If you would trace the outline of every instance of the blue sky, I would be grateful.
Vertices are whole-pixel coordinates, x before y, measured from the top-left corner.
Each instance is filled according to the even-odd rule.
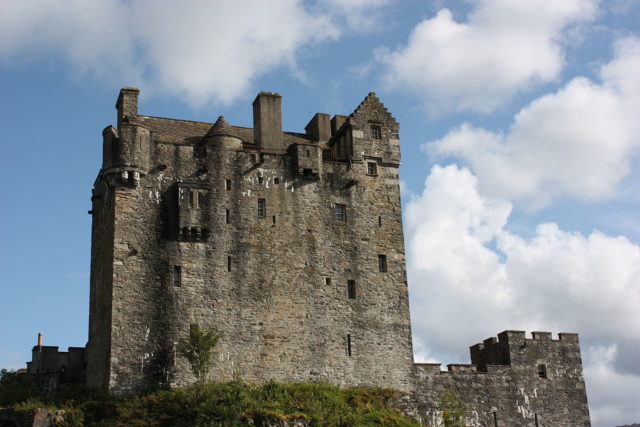
[[[66,1],[5,0],[0,15],[0,264],[0,367],[22,368],[40,330],[47,345],[83,346],[87,340],[90,236],[90,190],[101,163],[101,129],[115,122],[114,105],[120,86],[131,85],[141,88],[140,110],[143,114],[214,122],[221,113],[234,125],[251,126],[251,102],[260,89],[283,94],[283,126],[288,131],[301,131],[314,113],[349,114],[370,91],[375,91],[401,125],[403,204],[416,360],[468,362],[467,347],[505,329],[580,332],[592,418],[596,427],[639,422],[640,357],[640,172],[640,0],[552,0],[416,1],[366,0],[268,1]]]

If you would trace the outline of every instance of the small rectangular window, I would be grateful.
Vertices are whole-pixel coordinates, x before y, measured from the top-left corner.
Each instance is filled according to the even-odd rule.
[[[272,223],[275,227],[276,223],[276,216],[272,216]]]
[[[225,223],[228,224],[230,223],[230,211],[229,209],[225,209]]]
[[[232,269],[232,258],[233,257],[229,256],[227,258],[227,270],[229,273]]]
[[[370,133],[371,139],[381,139],[381,127],[378,125],[371,125],[370,128]]]
[[[382,272],[387,272],[387,260],[386,255],[378,255],[378,261],[379,271]]]
[[[342,204],[334,204],[333,211],[333,216],[335,221],[340,222],[345,222],[346,220],[346,206]]]
[[[199,209],[203,209],[204,207],[204,193],[198,192],[197,195],[197,205]]]
[[[547,372],[546,365],[542,364],[539,364],[538,367],[538,374],[540,378],[547,378]]]
[[[331,278],[327,278],[329,277],[325,278],[325,284],[328,286],[332,285],[331,284]]]
[[[258,176],[258,182],[259,184],[263,184],[264,182],[264,178],[262,176]]]
[[[266,213],[266,204],[265,199],[261,199],[263,198],[257,200],[257,216],[263,218],[261,217],[265,217]]]
[[[349,334],[347,334],[347,354],[350,358],[352,355],[352,344],[351,335]]]
[[[274,180],[274,184],[278,184],[280,183],[280,179],[279,177],[275,177]]]
[[[382,217],[380,216],[378,216],[378,226],[381,227],[382,227]]]
[[[190,208],[194,208],[196,205],[196,200],[197,196],[196,192],[191,190],[190,192],[189,190],[189,206]]]
[[[367,165],[367,174],[370,175],[377,175],[377,164],[374,162],[368,162]]]
[[[226,181],[225,179],[225,187],[226,191],[232,190],[231,189],[231,180],[227,179]]]
[[[173,283],[174,287],[180,287],[181,285],[182,278],[181,277],[181,266],[174,266],[173,273]]]
[[[356,299],[356,284],[355,280],[348,280],[347,284],[348,298],[351,299]]]

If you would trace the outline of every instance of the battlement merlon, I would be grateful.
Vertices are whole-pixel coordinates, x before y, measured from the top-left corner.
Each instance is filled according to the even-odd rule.
[[[569,349],[580,361],[580,352],[578,334],[574,333],[558,333],[558,339],[553,339],[551,332],[532,332],[532,338],[526,338],[525,331],[508,330],[498,334],[498,338],[492,337],[470,347],[470,352],[472,364],[476,364],[480,370],[485,372],[487,365],[508,365],[525,364],[532,360],[539,361],[543,359],[555,358],[556,362],[560,362],[564,355],[569,354],[565,350]],[[543,353],[548,355],[543,357]]]

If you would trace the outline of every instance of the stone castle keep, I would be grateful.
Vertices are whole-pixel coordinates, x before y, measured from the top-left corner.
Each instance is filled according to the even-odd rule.
[[[371,385],[396,388],[408,393],[402,407],[426,423],[438,424],[438,403],[443,392],[454,387],[469,407],[469,426],[590,426],[577,334],[535,333],[528,339],[522,331],[506,331],[470,348],[472,365],[450,365],[446,372],[434,364],[414,364],[413,359],[398,172],[400,164],[399,124],[372,92],[349,116],[316,114],[301,133],[282,131],[280,94],[261,92],[253,103],[253,129],[231,125],[221,116],[214,124],[146,116],[138,113],[138,89],[122,88],[117,103],[117,127],[109,126],[103,132],[103,164],[93,187],[91,278],[87,384],[122,394],[151,383],[182,385],[195,381],[185,360],[176,354],[176,346],[193,322],[221,333],[211,377],[219,380],[270,381],[325,381],[344,386]]]

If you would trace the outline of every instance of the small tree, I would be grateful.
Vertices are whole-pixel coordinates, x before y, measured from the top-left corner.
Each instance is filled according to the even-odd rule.
[[[190,324],[190,330],[189,337],[181,339],[178,346],[178,353],[187,359],[194,375],[197,379],[198,383],[203,384],[206,380],[209,371],[212,365],[212,352],[220,336],[213,331],[205,328],[200,328],[198,324]]]
[[[442,412],[444,427],[465,427],[464,420],[467,407],[457,390],[454,388],[448,388],[442,395],[439,402],[438,409]]]

